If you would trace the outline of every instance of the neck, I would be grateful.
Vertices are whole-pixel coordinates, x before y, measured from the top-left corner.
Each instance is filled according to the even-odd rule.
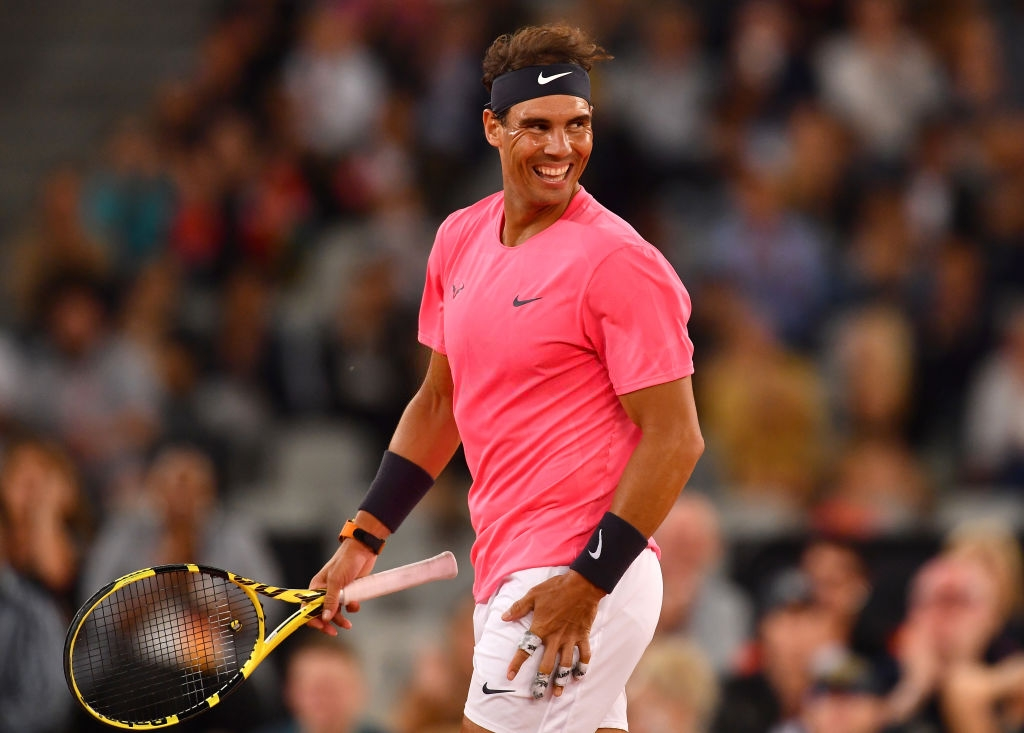
[[[512,247],[517,246],[550,226],[560,219],[580,189],[578,183],[571,196],[566,200],[553,205],[541,206],[535,206],[513,200],[506,196],[504,203],[504,223],[502,229],[501,241],[505,246]]]

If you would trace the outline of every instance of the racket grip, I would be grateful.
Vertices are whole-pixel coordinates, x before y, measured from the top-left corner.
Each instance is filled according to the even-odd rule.
[[[359,602],[396,592],[433,581],[457,577],[458,570],[456,558],[449,550],[434,557],[362,577],[350,582],[341,592],[340,605],[353,602]]]

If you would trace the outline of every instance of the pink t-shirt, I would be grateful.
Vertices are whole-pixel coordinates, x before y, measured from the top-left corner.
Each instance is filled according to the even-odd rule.
[[[479,602],[488,598],[508,574],[527,568],[570,564],[583,548],[602,515],[609,509],[618,480],[641,434],[622,408],[618,395],[692,375],[692,347],[686,327],[691,308],[689,296],[669,262],[626,223],[581,188],[560,220],[515,248],[500,243],[504,195],[500,192],[449,216],[439,229],[429,260],[419,322],[419,341],[448,357],[454,384],[454,413],[473,481],[468,503],[476,538],[471,555],[475,573],[474,594]]]

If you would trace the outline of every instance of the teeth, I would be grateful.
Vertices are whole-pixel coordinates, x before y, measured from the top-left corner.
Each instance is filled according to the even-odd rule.
[[[539,166],[536,168],[537,172],[546,177],[553,178],[560,178],[565,176],[569,169],[569,165],[567,163],[566,165],[557,167]]]

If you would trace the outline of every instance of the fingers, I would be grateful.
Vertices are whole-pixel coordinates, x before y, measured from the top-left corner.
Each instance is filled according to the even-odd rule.
[[[556,662],[557,666],[554,675],[554,684],[553,693],[556,697],[561,696],[566,685],[572,680],[578,679],[573,673],[578,663],[578,647],[575,645],[569,645],[561,649]]]
[[[533,603],[529,593],[527,595],[514,602],[502,616],[502,620],[507,621],[517,620],[525,616],[533,610]]]
[[[589,639],[590,629],[597,611],[597,599],[591,598],[586,589],[577,588],[571,574],[555,576],[535,586],[508,608],[502,616],[502,621],[519,623],[521,628],[528,624],[527,630],[520,639],[507,670],[507,678],[510,682],[518,675],[525,662],[540,649],[544,649],[535,665],[528,667],[536,672],[530,682],[531,695],[536,699],[542,699],[550,689],[553,696],[561,696],[567,684],[582,678],[586,673],[591,653]]]
[[[310,589],[326,588],[324,599],[320,615],[309,620],[308,625],[331,636],[337,636],[337,628],[352,629],[351,621],[338,611],[341,604],[343,584],[342,576],[337,563],[331,560],[312,579],[309,585]],[[359,609],[359,604],[355,602],[346,605],[346,610],[356,613]]]
[[[570,678],[573,668],[559,665],[555,674],[554,682],[555,686],[553,692],[556,697],[561,695]]]
[[[520,649],[514,656],[508,668],[507,675],[507,679],[510,681],[514,679],[518,674],[520,669],[527,659],[531,656],[530,653]]]
[[[558,656],[557,651],[552,647],[547,647],[543,655],[539,667],[531,686],[531,691],[533,698],[538,700],[543,698],[551,685],[551,681]],[[561,688],[558,688],[557,694],[561,695]]]
[[[591,652],[589,638],[583,640],[577,645],[578,657],[574,657],[574,662],[572,666],[572,673],[573,679],[578,680],[583,678],[586,674],[591,657]]]
[[[528,629],[521,639],[518,645],[518,650],[514,656],[507,673],[507,679],[511,681],[516,677],[523,663],[537,651],[542,645],[542,638]]]
[[[517,651],[508,669],[507,678],[510,682],[517,676],[523,664],[540,648],[544,650],[530,688],[534,699],[542,699],[550,688],[555,697],[561,696],[566,685],[571,681],[578,681],[586,675],[590,657],[589,640],[584,640],[578,644],[566,644],[559,647],[555,645],[546,645],[539,636],[528,630],[520,640]],[[561,660],[571,660],[569,664],[563,664]]]
[[[309,618],[307,625],[324,633],[332,637],[337,636],[338,632],[336,628],[333,624],[323,622],[321,618],[317,617]]]

